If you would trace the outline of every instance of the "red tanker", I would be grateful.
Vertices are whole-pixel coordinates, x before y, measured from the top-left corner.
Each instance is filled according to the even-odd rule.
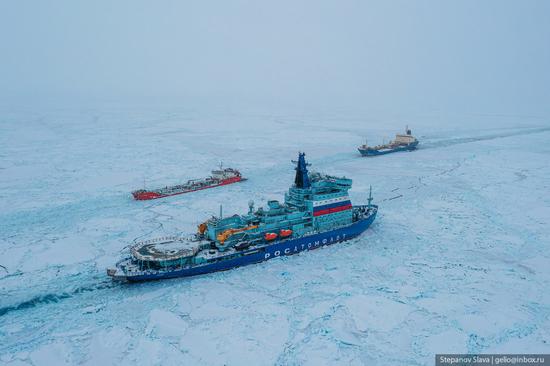
[[[143,189],[131,192],[135,200],[149,200],[186,193],[221,186],[230,184],[246,180],[237,169],[225,168],[225,169],[215,170],[212,171],[212,176],[202,179],[190,180],[183,184],[152,190],[145,190]]]

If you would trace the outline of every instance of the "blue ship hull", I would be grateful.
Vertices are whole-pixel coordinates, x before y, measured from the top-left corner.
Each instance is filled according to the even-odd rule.
[[[371,225],[375,218],[378,210],[375,208],[373,213],[367,217],[354,223],[349,226],[325,232],[294,239],[277,242],[265,247],[252,249],[243,251],[243,256],[188,268],[171,271],[163,271],[153,272],[137,275],[126,276],[126,280],[133,282],[192,276],[227,270],[238,267],[265,261],[275,257],[292,255],[303,251],[310,250],[348,240],[356,237],[362,233]]]
[[[416,149],[419,142],[417,141],[412,143],[405,146],[402,146],[391,149],[382,149],[378,150],[369,148],[367,149],[362,149],[360,148],[358,149],[362,156],[374,156],[383,155],[396,152],[403,151],[411,151]]]

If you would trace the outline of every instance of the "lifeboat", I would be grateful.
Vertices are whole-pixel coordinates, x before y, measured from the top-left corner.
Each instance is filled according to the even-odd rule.
[[[288,229],[281,229],[280,232],[280,237],[288,237],[292,234],[292,230]]]
[[[269,232],[269,233],[264,234],[265,240],[269,241],[273,240],[277,238],[277,234],[275,233],[273,233]]]

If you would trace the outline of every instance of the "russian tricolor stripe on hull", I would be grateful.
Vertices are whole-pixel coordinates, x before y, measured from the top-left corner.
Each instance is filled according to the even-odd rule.
[[[349,196],[346,195],[344,196],[328,199],[322,200],[318,200],[313,202],[313,207],[317,208],[323,206],[330,204],[339,203],[341,203],[345,201],[350,201]]]
[[[333,208],[325,209],[326,210],[315,211],[313,215],[315,217],[333,213],[339,212],[351,209],[352,207],[352,205],[351,204],[347,205]]]
[[[334,203],[316,207],[314,207],[313,216],[315,217],[324,215],[343,211],[351,209],[352,207],[351,201],[348,199],[349,200]]]

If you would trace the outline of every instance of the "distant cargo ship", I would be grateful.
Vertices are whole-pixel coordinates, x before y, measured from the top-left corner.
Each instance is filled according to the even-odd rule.
[[[249,210],[248,214],[223,217],[220,207],[220,217],[213,217],[199,225],[197,233],[187,238],[181,237],[160,238],[138,243],[131,247],[129,255],[117,263],[115,267],[107,270],[107,274],[114,279],[134,282],[140,281],[190,276],[220,271],[319,248],[351,239],[358,236],[370,226],[376,217],[378,206],[371,203],[372,199],[370,194],[367,205],[352,205],[348,192],[352,185],[352,180],[344,177],[336,177],[318,173],[308,173],[305,154],[300,153],[296,165],[296,174],[294,183],[286,194],[284,203],[274,200],[269,201],[267,209],[259,208],[255,211],[253,201],[249,202]]]
[[[372,147],[368,146],[366,143],[358,148],[358,149],[362,156],[373,156],[382,155],[395,152],[402,151],[411,151],[416,149],[419,142],[416,138],[412,136],[411,131],[407,126],[404,134],[396,134],[396,137],[394,141],[391,141],[387,144],[379,145]]]
[[[211,176],[203,179],[190,180],[183,184],[172,186],[168,186],[163,188],[152,190],[138,190],[131,192],[135,200],[149,200],[191,192],[226,185],[246,180],[238,170],[230,168],[221,169],[221,166],[219,170],[213,170]]]

